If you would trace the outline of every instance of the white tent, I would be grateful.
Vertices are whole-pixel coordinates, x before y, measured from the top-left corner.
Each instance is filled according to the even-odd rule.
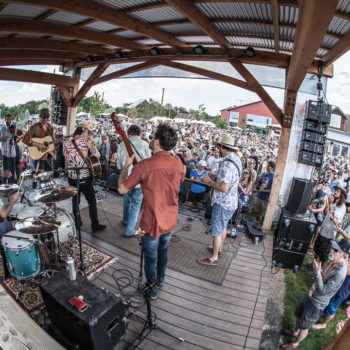
[[[209,121],[205,123],[207,126],[215,127],[215,124]]]
[[[90,117],[90,113],[86,112],[80,112],[75,116],[79,117],[84,116]]]
[[[172,121],[172,119],[166,117],[156,116],[154,117],[149,120],[153,122],[158,121],[163,121],[161,122],[168,121]]]
[[[239,126],[235,126],[234,128],[233,126],[233,129],[238,130],[242,130]]]
[[[174,118],[174,122],[177,123],[187,123],[191,120],[180,118]]]

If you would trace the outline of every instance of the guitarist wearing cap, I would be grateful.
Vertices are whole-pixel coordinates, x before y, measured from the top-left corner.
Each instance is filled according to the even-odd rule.
[[[72,139],[65,144],[65,152],[66,168],[82,168],[79,172],[79,193],[77,193],[80,202],[80,193],[83,193],[88,203],[92,232],[97,233],[106,229],[106,226],[99,224],[96,202],[95,191],[93,185],[93,179],[89,169],[86,163],[86,159],[89,152],[99,158],[100,155],[90,138],[91,132],[86,124],[79,124],[74,132]],[[68,170],[68,181],[71,186],[77,187],[77,179],[78,173],[74,170]],[[77,215],[76,196],[72,197],[72,205],[75,218],[76,226],[83,224]]]
[[[23,143],[30,147],[36,147],[40,150],[47,148],[44,143],[40,143],[31,139],[36,138],[43,138],[49,135],[53,140],[55,139],[54,128],[49,122],[50,114],[48,108],[44,108],[40,110],[39,117],[40,121],[32,126],[30,128],[24,136],[23,139]],[[34,161],[34,169],[39,165],[39,169],[46,171],[49,170],[53,170],[53,154],[44,153],[44,154],[40,159]]]

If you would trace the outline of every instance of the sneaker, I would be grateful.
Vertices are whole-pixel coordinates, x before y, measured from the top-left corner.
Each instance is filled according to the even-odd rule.
[[[162,288],[164,284],[164,282],[158,282],[157,286],[158,288]]]
[[[103,231],[108,227],[105,225],[98,224],[97,226],[93,226],[92,229],[92,233],[98,233]]]
[[[158,297],[158,291],[154,289],[153,288],[150,294],[151,301],[152,300],[156,300]]]
[[[134,233],[130,235],[125,235],[124,233],[124,237],[129,238],[136,237],[140,235],[141,229],[139,228],[138,230],[134,231]]]

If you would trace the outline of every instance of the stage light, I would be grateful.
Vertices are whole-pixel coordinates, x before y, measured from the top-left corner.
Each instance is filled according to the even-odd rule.
[[[193,48],[194,53],[198,55],[203,55],[205,52],[205,50],[202,45],[197,45],[197,46]]]
[[[115,52],[114,57],[118,59],[124,58],[125,57],[124,53],[120,50],[119,50]]]
[[[150,49],[149,52],[152,56],[156,56],[161,54],[162,53],[160,49],[156,47],[154,47]]]
[[[88,64],[89,63],[93,61],[93,56],[90,55],[86,57],[85,60]]]
[[[251,47],[246,48],[243,52],[243,54],[247,57],[252,57],[256,56],[255,50]]]

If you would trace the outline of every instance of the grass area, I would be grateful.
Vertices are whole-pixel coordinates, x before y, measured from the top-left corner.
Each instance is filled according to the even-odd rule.
[[[296,318],[294,315],[294,311],[299,302],[303,297],[305,293],[309,290],[313,283],[312,279],[313,275],[312,268],[305,268],[295,273],[291,270],[285,270],[286,295],[284,301],[285,309],[283,321],[283,328],[288,329],[294,329]],[[341,305],[332,321],[328,325],[326,329],[318,330],[309,330],[308,336],[301,344],[298,349],[303,350],[321,350],[332,341],[336,334],[336,326],[338,322],[346,318],[346,313],[345,308]],[[294,338],[285,337],[286,341],[292,342]],[[312,258],[313,257],[307,256],[307,261],[311,262]],[[324,318],[321,316],[320,321]]]

